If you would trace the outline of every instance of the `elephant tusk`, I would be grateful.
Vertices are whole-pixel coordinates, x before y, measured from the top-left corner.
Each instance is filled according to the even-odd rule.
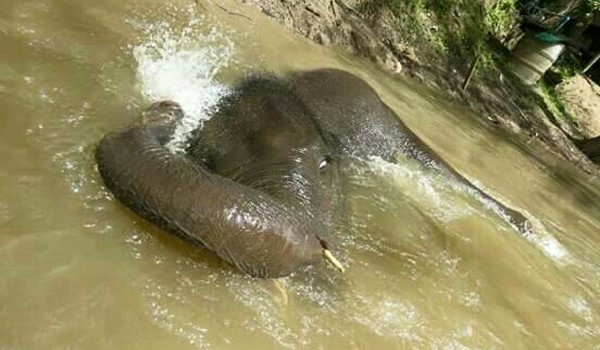
[[[342,273],[346,272],[343,266],[333,255],[328,249],[323,249],[323,253],[326,260],[330,263]]]
[[[273,279],[274,284],[276,288],[279,292],[281,297],[280,300],[280,305],[285,308],[288,304],[288,298],[287,289],[282,279]]]

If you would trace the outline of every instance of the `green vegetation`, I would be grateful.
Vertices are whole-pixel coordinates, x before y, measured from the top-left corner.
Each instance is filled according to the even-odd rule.
[[[562,100],[553,87],[549,86],[542,80],[539,85],[542,93],[541,94],[545,101],[548,106],[553,109],[553,114],[562,116],[565,119],[569,119],[563,102]],[[567,120],[565,121],[571,121]]]
[[[482,54],[482,62],[484,66],[493,64],[495,59],[494,55],[486,43],[490,34],[500,39],[507,34],[515,21],[516,10],[516,0],[498,0],[494,1],[476,0],[367,0],[361,4],[360,11],[367,14],[377,12],[383,7],[387,7],[408,30],[408,38],[414,45],[425,38],[439,54],[450,55],[459,59],[471,57],[476,53]]]
[[[568,79],[576,75],[577,71],[581,69],[581,65],[578,60],[576,60],[571,57],[567,55],[563,55],[555,64],[552,68],[552,71],[556,72],[560,76],[562,80]]]
[[[519,96],[525,106],[528,103],[538,104],[540,100],[527,92],[510,72],[511,61],[507,58],[508,50],[502,46],[519,19],[519,10],[531,0],[364,0],[358,7],[358,11],[375,21],[383,14],[387,14],[385,19],[394,18],[389,25],[396,26],[395,30],[402,35],[398,38],[402,45],[413,47],[419,60],[429,66],[446,67],[466,75],[469,62],[478,62],[476,75],[484,89],[500,89],[492,77],[498,76],[497,71],[502,71],[507,79],[511,96]],[[575,125],[574,120],[566,111],[561,95],[555,90],[554,85],[558,82],[576,74],[580,64],[572,55],[563,55],[553,69],[555,78],[540,82],[539,94],[550,111],[565,124]],[[600,0],[539,0],[537,5],[561,14],[569,15],[572,21],[576,18],[588,18],[593,10],[600,8]],[[479,56],[478,60],[472,59]]]
[[[549,86],[545,81],[541,80],[538,85],[540,89],[539,94],[542,98],[545,104],[550,110],[554,118],[559,118],[559,127],[564,130],[565,128],[571,131],[568,133],[578,138],[582,137],[577,121],[567,111],[563,99],[553,86]]]

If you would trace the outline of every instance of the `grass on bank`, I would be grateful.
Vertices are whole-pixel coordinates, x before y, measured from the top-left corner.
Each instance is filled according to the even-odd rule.
[[[503,41],[517,23],[519,0],[363,0],[358,7],[358,11],[372,17],[384,10],[389,10],[397,20],[398,30],[408,45],[421,48],[426,47],[434,51],[436,56],[448,62],[458,62],[466,66],[476,55],[480,55],[478,75],[485,76],[488,72],[498,70],[506,72],[510,71],[510,62],[506,56],[506,52],[500,52],[497,47],[492,47],[489,40],[491,36],[498,42]],[[541,80],[538,91],[551,112],[565,123],[571,125],[577,125],[567,112],[562,98],[551,85]],[[555,70],[563,79],[573,76],[575,72],[572,62],[566,62],[564,57],[556,66]]]
[[[391,11],[403,27],[401,32],[406,33],[409,43],[418,45],[423,43],[418,41],[426,40],[441,56],[451,56],[461,59],[471,58],[476,54],[482,54],[482,66],[494,65],[497,60],[495,53],[487,45],[487,39],[491,35],[501,39],[509,32],[516,20],[517,7],[516,0],[366,0],[359,5],[360,11],[368,15],[376,13],[385,7]]]
[[[579,126],[577,122],[566,109],[565,104],[560,94],[556,91],[555,87],[550,85],[542,79],[538,84],[539,88],[538,92],[554,116],[561,119],[560,122],[566,125],[569,130],[568,134],[577,138],[581,138],[582,136],[579,131]]]

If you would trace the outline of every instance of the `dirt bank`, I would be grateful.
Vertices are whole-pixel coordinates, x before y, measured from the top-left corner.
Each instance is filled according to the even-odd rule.
[[[575,138],[579,136],[586,139],[590,139],[600,136],[600,87],[590,80],[585,78],[580,75],[576,75],[559,84],[556,90],[561,96],[564,102],[565,111],[573,120],[577,127],[578,134],[571,135]]]
[[[431,41],[434,35],[416,35],[409,21],[401,19],[384,6],[375,9],[362,6],[360,1],[320,0],[238,0],[243,3],[257,7],[265,14],[291,30],[323,45],[335,45],[355,54],[368,58],[393,74],[405,74],[446,93],[452,98],[468,105],[489,122],[513,135],[515,139],[527,142],[534,140],[541,142],[547,149],[560,155],[589,173],[599,173],[598,166],[592,163],[575,145],[572,140],[561,128],[560,118],[554,114],[547,101],[534,91],[521,85],[516,79],[496,68],[480,69],[464,92],[461,87],[469,68],[468,50],[464,55],[440,54]],[[426,13],[418,20],[425,25],[425,30],[434,33],[439,29],[434,17]]]

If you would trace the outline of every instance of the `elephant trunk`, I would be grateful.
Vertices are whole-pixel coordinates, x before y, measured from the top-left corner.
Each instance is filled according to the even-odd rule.
[[[172,132],[175,123],[171,121],[154,121],[105,136],[98,145],[96,156],[99,171],[106,185],[118,200],[149,221],[172,233],[203,246],[250,275],[257,277],[279,277],[287,275],[298,268],[322,259],[322,245],[316,235],[325,229],[323,224],[302,212],[296,211],[272,196],[213,173],[184,154],[172,153],[164,147]]]

